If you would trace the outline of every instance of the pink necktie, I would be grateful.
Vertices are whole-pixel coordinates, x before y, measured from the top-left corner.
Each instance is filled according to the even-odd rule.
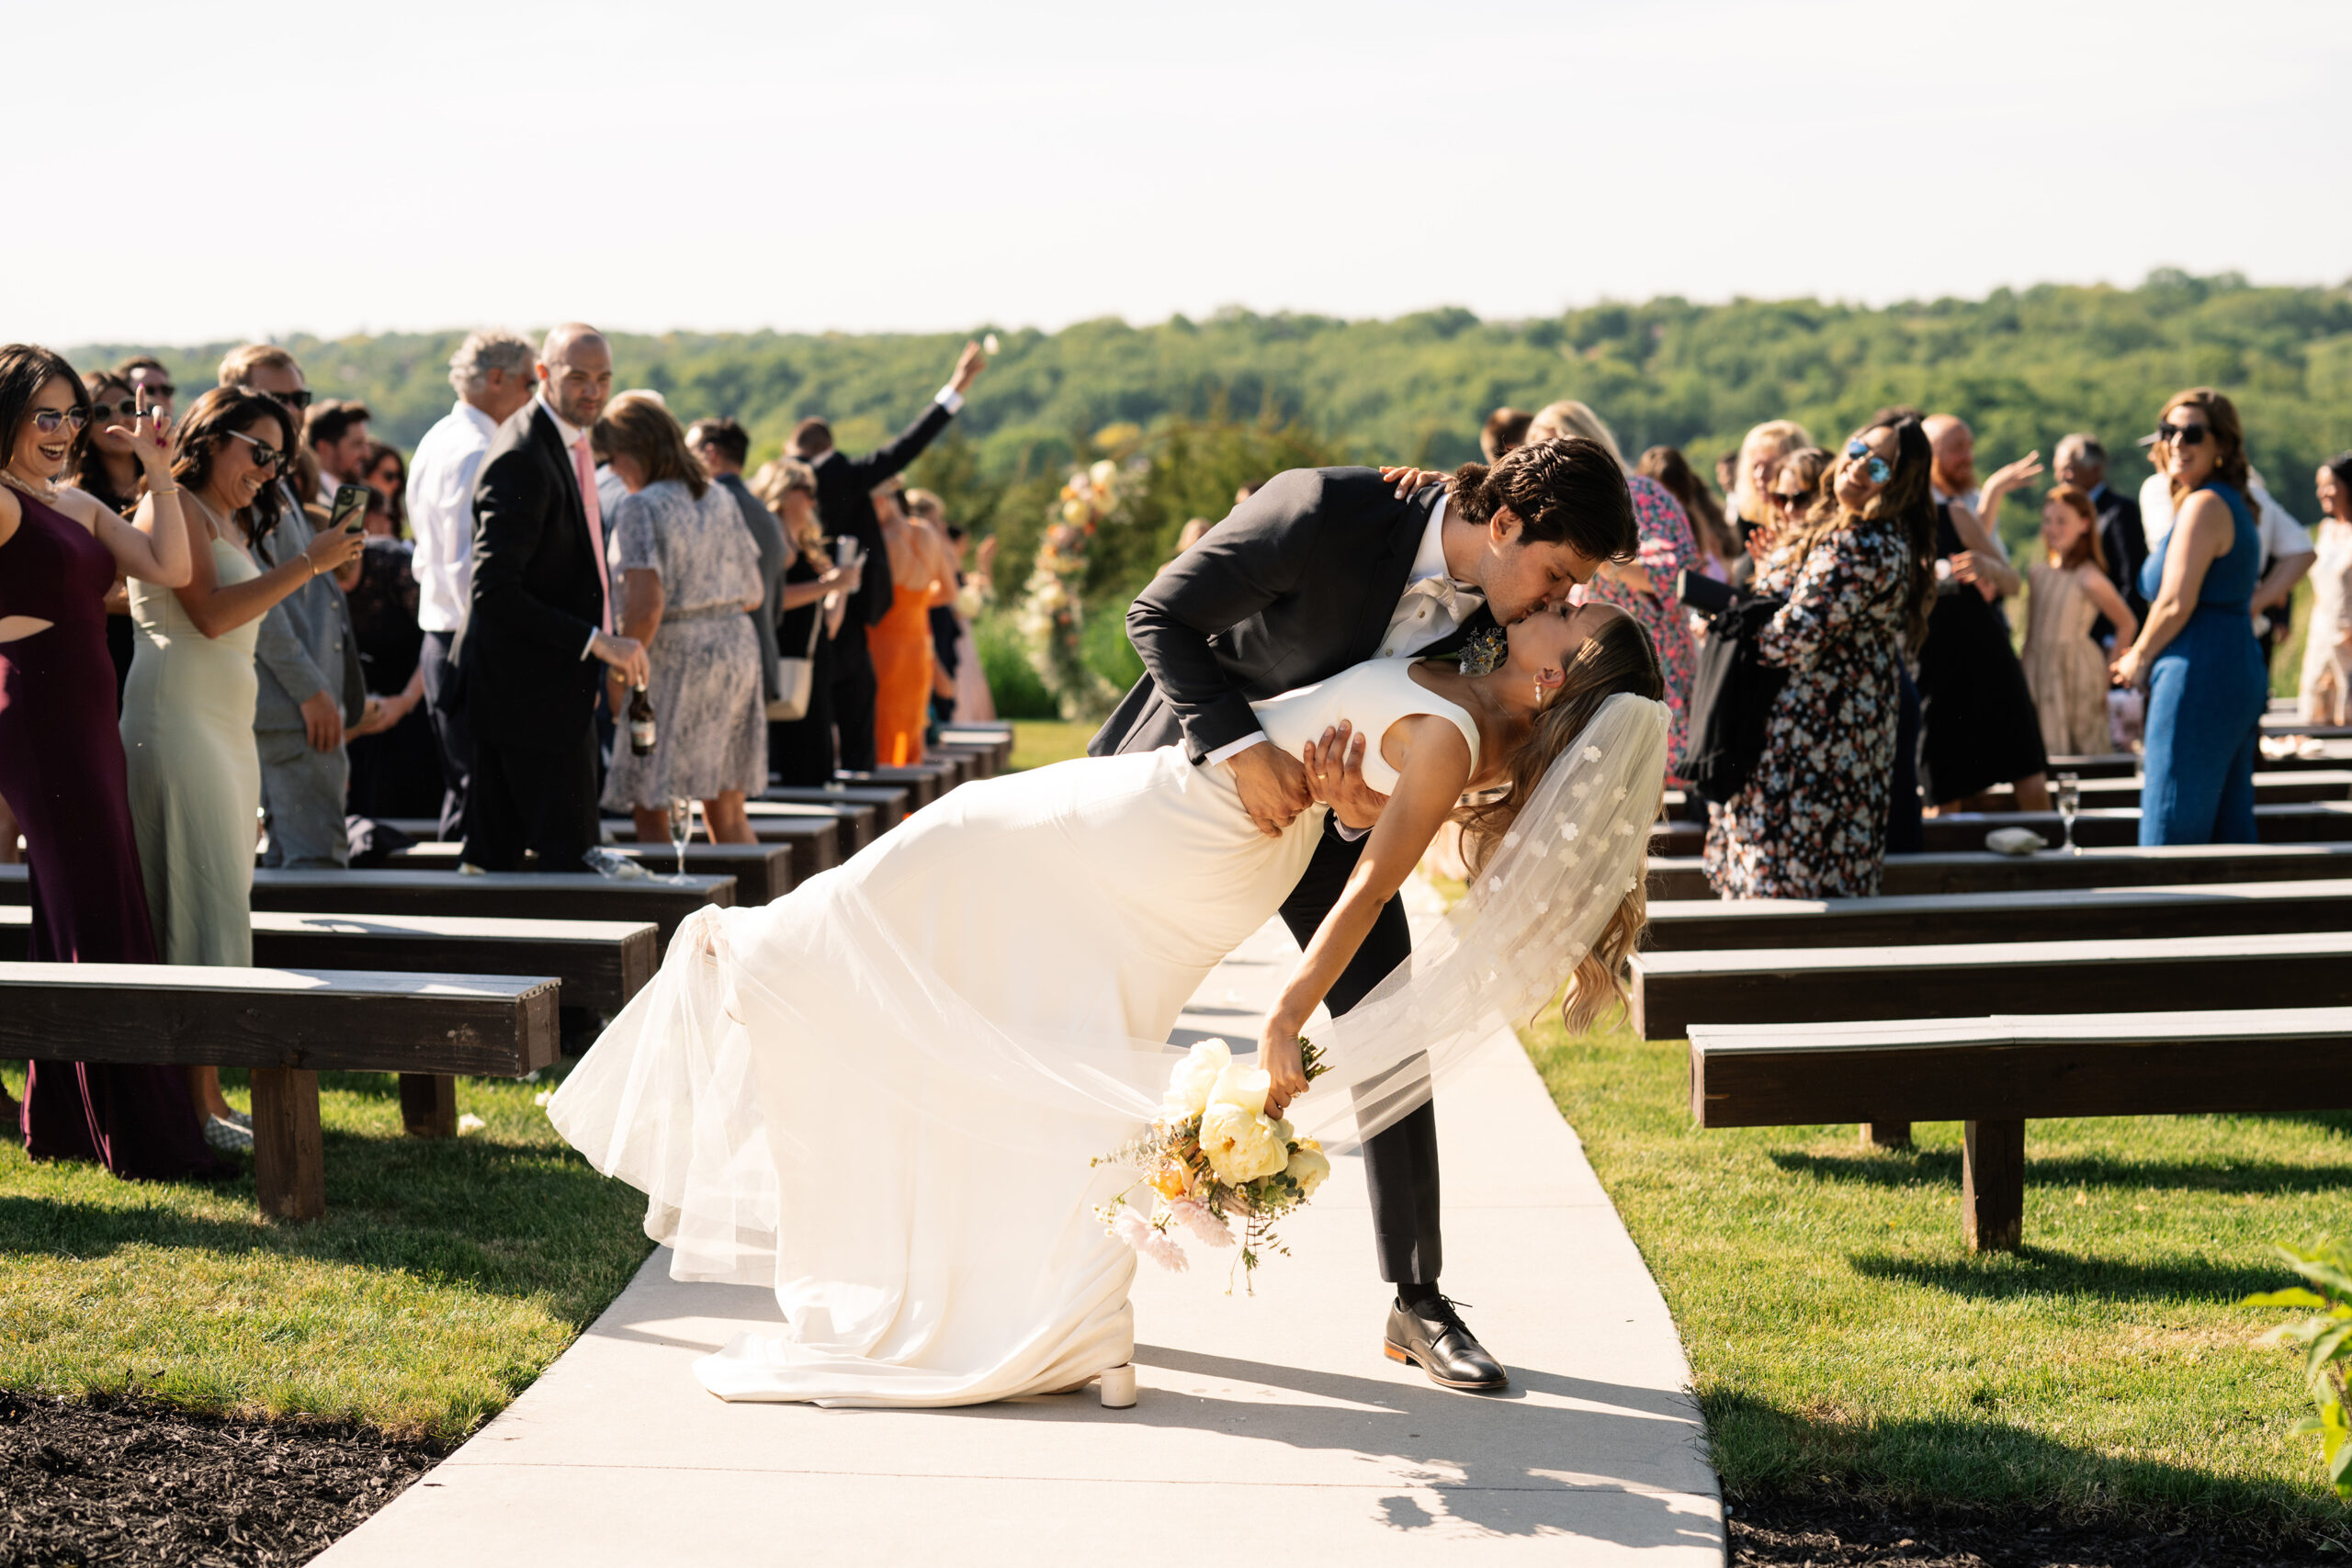
[[[600,502],[588,438],[584,433],[571,447],[603,594],[602,628],[609,634],[614,628],[609,572],[601,520]]]

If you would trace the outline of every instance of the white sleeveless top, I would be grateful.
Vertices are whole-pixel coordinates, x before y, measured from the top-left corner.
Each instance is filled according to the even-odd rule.
[[[1367,740],[1362,769],[1367,784],[1382,794],[1393,793],[1400,775],[1381,755],[1381,740],[1389,727],[1404,717],[1425,715],[1448,718],[1461,730],[1470,748],[1475,775],[1481,749],[1477,726],[1468,712],[1412,678],[1409,671],[1416,659],[1401,657],[1371,660],[1328,680],[1250,705],[1271,742],[1295,758],[1305,745],[1344,718]]]

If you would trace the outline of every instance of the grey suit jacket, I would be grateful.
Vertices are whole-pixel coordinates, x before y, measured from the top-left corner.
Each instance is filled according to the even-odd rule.
[[[739,475],[719,475],[716,481],[733,496],[757,549],[763,598],[761,607],[752,615],[762,660],[762,686],[766,700],[775,701],[782,694],[777,688],[777,626],[782,582],[792,553],[780,523],[770,510],[761,502]]]
[[[1400,501],[1374,468],[1295,469],[1277,475],[1158,575],[1131,604],[1127,633],[1147,671],[1088,746],[1091,756],[1125,753],[1182,743],[1194,762],[1259,728],[1249,704],[1329,678],[1377,654],[1442,488],[1432,484]],[[1483,606],[1452,635],[1423,652],[1449,653],[1494,622]]]
[[[258,732],[304,729],[300,705],[319,691],[338,695],[346,725],[356,723],[365,712],[366,694],[363,667],[345,597],[331,575],[321,573],[264,615],[254,650],[260,683],[254,728]],[[316,536],[302,507],[281,488],[281,520],[255,551],[267,566],[280,565],[300,554]]]

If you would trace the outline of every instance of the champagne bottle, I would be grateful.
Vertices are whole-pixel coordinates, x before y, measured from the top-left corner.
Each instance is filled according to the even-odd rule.
[[[645,684],[634,683],[626,711],[632,755],[642,757],[650,755],[656,750],[657,737],[655,715]]]

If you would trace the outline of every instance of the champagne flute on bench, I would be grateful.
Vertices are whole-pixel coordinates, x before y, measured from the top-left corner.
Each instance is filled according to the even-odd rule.
[[[684,852],[693,834],[693,802],[687,797],[673,797],[669,806],[668,816],[670,837],[676,853],[677,874],[682,878],[685,874]]]
[[[2074,841],[2075,825],[2079,807],[2079,776],[2073,773],[2061,773],[2056,775],[2056,805],[2064,823],[2064,845],[2067,853],[2078,855],[2081,848]]]

